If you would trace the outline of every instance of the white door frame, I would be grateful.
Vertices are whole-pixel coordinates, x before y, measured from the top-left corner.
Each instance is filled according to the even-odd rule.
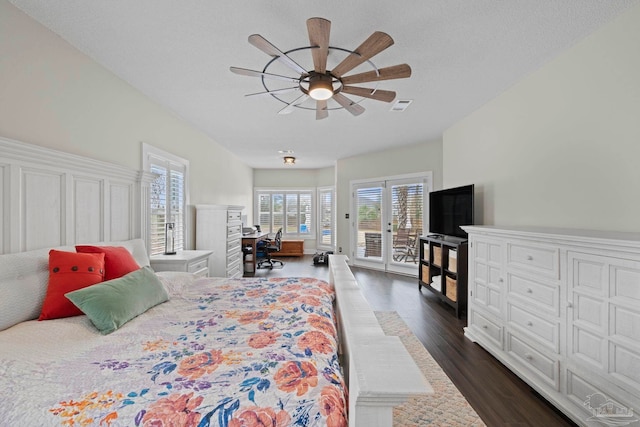
[[[351,193],[349,210],[351,219],[349,223],[350,243],[350,250],[349,255],[352,265],[367,268],[409,275],[417,277],[418,273],[418,264],[414,266],[396,262],[392,258],[392,245],[391,232],[387,232],[387,227],[393,218],[389,208],[392,202],[388,184],[395,184],[401,181],[409,181],[423,180],[424,189],[423,212],[423,233],[428,229],[428,194],[431,190],[433,184],[432,171],[427,172],[354,180],[350,181],[350,189]],[[357,256],[357,207],[355,201],[355,192],[358,187],[369,186],[379,186],[383,188],[382,203],[381,209],[382,213],[382,259],[367,259]]]

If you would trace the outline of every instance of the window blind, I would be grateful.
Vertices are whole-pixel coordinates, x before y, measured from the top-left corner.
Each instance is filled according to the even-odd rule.
[[[319,207],[319,223],[320,237],[318,243],[318,247],[324,247],[333,248],[334,244],[333,197],[333,189],[321,189],[318,191]]]
[[[165,223],[170,222],[175,223],[175,241],[174,246],[176,250],[184,249],[185,223],[185,170],[184,166],[160,159],[153,159],[149,170],[157,176],[151,184],[151,196],[150,243],[150,251],[151,255],[164,253],[165,241]]]
[[[295,236],[299,237],[316,235],[314,228],[315,220],[314,191],[310,190],[256,190],[256,210],[260,226],[262,230],[269,233],[273,233],[277,232],[279,228],[283,228],[283,234],[290,237]]]

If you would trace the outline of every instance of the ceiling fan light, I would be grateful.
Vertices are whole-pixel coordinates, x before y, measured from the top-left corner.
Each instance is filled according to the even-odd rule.
[[[310,97],[316,100],[326,100],[332,97],[333,95],[333,91],[329,89],[325,88],[318,87],[316,88],[312,88],[309,94]]]
[[[312,98],[316,100],[326,100],[332,97],[334,93],[332,78],[329,76],[319,74],[310,78],[308,95]]]

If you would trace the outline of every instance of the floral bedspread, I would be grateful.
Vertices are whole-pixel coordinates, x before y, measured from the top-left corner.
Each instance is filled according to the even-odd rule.
[[[46,347],[40,348],[43,354],[21,360],[2,358],[0,362],[0,424],[12,425],[197,426],[346,426],[345,388],[337,354],[337,340],[332,302],[335,294],[326,282],[310,278],[274,278],[228,279],[198,279],[166,302],[141,315],[110,335],[100,336],[83,316],[46,322],[30,322],[35,329],[59,322],[60,337],[55,339],[49,361]]]

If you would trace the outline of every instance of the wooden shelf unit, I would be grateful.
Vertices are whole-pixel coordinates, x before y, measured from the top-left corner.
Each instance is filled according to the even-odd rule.
[[[450,236],[427,236],[420,238],[420,246],[419,250],[420,258],[419,278],[418,285],[420,290],[425,287],[437,295],[444,302],[454,308],[458,319],[467,309],[467,279],[468,264],[467,260],[468,248],[467,240]],[[441,285],[440,290],[433,286],[433,276],[441,276]]]

